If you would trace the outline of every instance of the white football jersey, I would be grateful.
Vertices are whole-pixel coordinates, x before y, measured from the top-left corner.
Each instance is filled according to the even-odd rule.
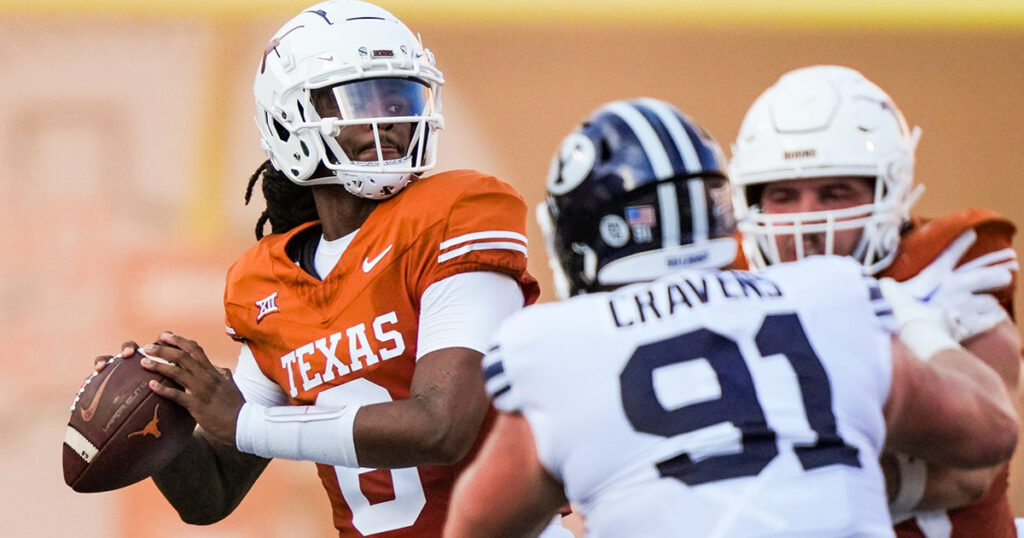
[[[565,485],[568,498],[582,513],[589,537],[893,537],[878,457],[886,435],[882,408],[888,396],[892,372],[890,338],[897,327],[875,281],[861,276],[861,267],[849,258],[817,257],[752,274],[744,271],[686,271],[649,283],[527,308],[504,323],[484,361],[488,390],[499,410],[522,413],[530,423],[542,464]]]

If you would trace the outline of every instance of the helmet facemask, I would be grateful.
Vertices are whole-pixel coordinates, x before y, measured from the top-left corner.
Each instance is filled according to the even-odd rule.
[[[868,203],[840,209],[802,212],[767,214],[763,212],[760,201],[749,204],[737,227],[743,233],[743,247],[752,269],[761,269],[768,265],[797,260],[813,254],[851,256],[862,263],[866,274],[873,274],[888,266],[897,253],[902,229],[908,218],[909,209],[923,189],[920,185],[910,193],[896,194],[883,178],[862,178],[873,181],[873,200]],[[837,234],[859,232],[856,241],[844,251],[837,251]],[[738,199],[750,199],[749,186],[744,194],[737,195]],[[813,251],[809,253],[805,247],[809,242]],[[785,253],[779,246],[785,245]]]
[[[332,176],[308,179],[307,184],[341,183],[348,191],[360,197],[376,199],[389,197],[403,188],[417,175],[434,167],[436,163],[436,137],[431,133],[441,127],[442,119],[435,109],[433,91],[429,86],[413,79],[379,78],[351,82],[312,91],[311,99],[314,106],[310,122],[299,124],[297,129],[317,129],[324,149],[322,163]]]

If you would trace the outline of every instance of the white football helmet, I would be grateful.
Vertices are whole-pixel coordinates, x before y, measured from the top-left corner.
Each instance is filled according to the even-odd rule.
[[[776,237],[788,235],[794,236],[798,257],[802,257],[803,234],[825,234],[826,253],[831,254],[837,230],[863,229],[858,245],[852,255],[863,264],[866,274],[874,274],[888,266],[898,251],[901,230],[909,218],[909,210],[924,188],[913,188],[914,153],[921,129],[910,130],[900,110],[884,91],[855,70],[838,66],[812,66],[789,72],[757,98],[745,116],[732,151],[730,178],[734,186],[734,204],[748,262],[755,269],[780,261]],[[820,177],[866,177],[875,179],[874,200],[871,204],[838,210],[769,215],[760,211],[760,193],[766,183]]]
[[[440,94],[444,76],[435,66],[434,57],[401,21],[384,9],[368,3],[351,0],[332,0],[313,5],[285,24],[270,41],[255,75],[256,122],[262,138],[261,144],[275,167],[299,185],[340,184],[356,196],[373,199],[388,199],[406,186],[415,176],[435,166],[437,135],[443,127]],[[365,135],[361,146],[351,147],[348,155],[336,138],[345,128],[372,131],[372,138]],[[409,140],[390,132],[410,130]]]

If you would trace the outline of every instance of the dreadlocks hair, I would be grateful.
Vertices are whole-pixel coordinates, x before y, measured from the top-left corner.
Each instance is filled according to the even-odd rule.
[[[249,180],[245,194],[245,205],[249,203],[257,180],[262,179],[262,192],[267,206],[256,223],[255,232],[257,240],[263,239],[266,222],[271,224],[271,234],[284,233],[302,224],[319,219],[318,217],[311,188],[296,184],[278,170],[267,160],[255,171]]]

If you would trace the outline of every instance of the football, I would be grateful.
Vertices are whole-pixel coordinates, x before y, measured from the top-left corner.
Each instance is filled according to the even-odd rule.
[[[148,386],[150,379],[173,384],[172,380],[142,367],[140,361],[143,355],[138,352],[129,358],[111,357],[103,369],[88,378],[78,392],[72,405],[63,445],[63,466],[65,482],[74,490],[80,492],[98,492],[121,488],[142,480],[159,471],[187,446],[196,422],[185,408],[152,392]]]

